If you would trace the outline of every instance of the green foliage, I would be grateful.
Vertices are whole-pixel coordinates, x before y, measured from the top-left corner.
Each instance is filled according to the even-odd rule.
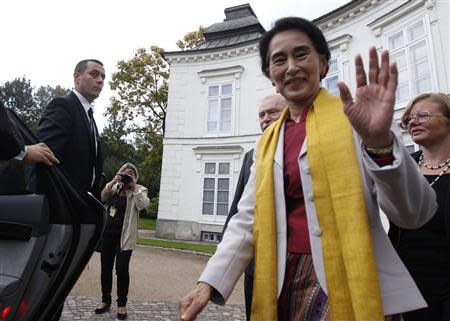
[[[111,99],[111,104],[107,109],[105,114],[108,118],[108,125],[103,131],[102,136],[104,156],[104,172],[109,182],[122,164],[126,162],[133,162],[139,170],[139,182],[147,187],[151,202],[147,210],[148,216],[156,218],[157,214],[161,171],[163,144],[163,139],[167,109],[169,67],[161,55],[162,49],[156,46],[151,46],[147,48],[139,48],[131,59],[117,62],[117,71],[112,76],[110,83],[111,88],[117,95]],[[197,30],[186,34],[177,44],[181,49],[194,48],[205,41],[203,34],[206,29],[200,26]]]
[[[191,49],[196,47],[204,43],[205,42],[204,31],[207,29],[199,25],[199,28],[195,31],[189,32],[185,34],[182,40],[178,40],[176,44],[182,50]]]
[[[133,133],[152,132],[160,134],[164,134],[167,105],[168,87],[167,81],[169,76],[168,66],[159,53],[163,50],[156,46],[151,46],[149,50],[142,48],[138,49],[134,57],[127,61],[119,61],[117,64],[118,71],[112,75],[112,79],[110,82],[111,89],[117,92],[118,96],[111,99],[111,106],[107,108],[106,115],[112,117],[124,124],[124,128],[128,134]],[[141,124],[145,124],[145,127],[139,125],[139,119]]]
[[[107,181],[110,181],[114,176],[119,168],[126,162],[130,162],[136,165],[139,171],[139,183],[148,188],[148,195],[151,199],[157,196],[159,192],[162,157],[162,136],[154,133],[145,133],[141,136],[134,136],[134,141],[128,141],[123,122],[121,122],[110,119],[109,123],[102,133],[101,136],[104,159],[104,171]]]
[[[137,159],[139,160],[138,165],[140,172],[140,179],[147,184],[145,184],[148,189],[148,194],[151,199],[157,196],[159,192],[161,171],[162,159],[163,146],[162,142],[163,140],[162,136],[152,133],[147,133],[147,134],[136,138],[135,142]]]
[[[31,118],[31,122],[30,127],[34,132],[37,128],[38,123],[43,111],[53,98],[66,95],[70,92],[70,89],[64,88],[59,85],[52,87],[48,85],[46,86],[40,86],[34,94],[35,108],[30,111],[29,117]]]
[[[41,86],[35,91],[29,79],[23,78],[17,78],[12,81],[9,81],[0,86],[0,98],[6,107],[13,109],[33,132],[36,130],[40,118],[43,111],[52,98],[57,96],[61,96],[66,94],[70,91],[60,86],[53,87],[49,86]]]
[[[125,163],[130,162],[136,165],[139,164],[134,146],[125,139],[126,135],[123,122],[118,121],[113,117],[111,117],[106,128],[104,128],[101,134],[102,151],[104,158],[103,171],[106,177],[107,181],[110,181],[115,175],[121,166]]]
[[[24,77],[20,78],[17,78],[12,81],[8,81],[0,87],[0,98],[3,102],[6,107],[10,108],[15,111],[26,124],[30,127],[34,127],[33,116],[29,117],[28,115],[33,115],[36,108],[35,102],[33,98],[33,87],[30,81]]]
[[[217,245],[187,243],[175,241],[168,241],[156,239],[150,239],[138,238],[137,243],[141,245],[145,245],[166,248],[170,248],[184,250],[199,252],[213,254],[216,252]]]
[[[138,227],[139,229],[154,230],[156,229],[156,219],[152,218],[146,218],[140,217],[138,223]]]
[[[157,218],[159,201],[159,196],[158,196],[151,199],[148,207],[147,208],[147,214],[149,218],[155,219]]]

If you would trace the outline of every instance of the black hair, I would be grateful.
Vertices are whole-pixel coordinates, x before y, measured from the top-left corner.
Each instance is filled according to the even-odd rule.
[[[305,33],[310,39],[318,53],[325,57],[327,64],[330,58],[330,53],[327,42],[321,30],[312,22],[306,19],[298,17],[286,17],[278,20],[274,23],[272,28],[263,34],[259,42],[259,49],[261,61],[261,68],[263,73],[269,78],[268,68],[269,66],[269,59],[268,54],[270,42],[275,35],[281,32],[291,30],[297,30]],[[320,75],[323,77],[326,75]]]
[[[88,62],[93,62],[102,66],[103,66],[103,63],[100,61],[96,59],[86,59],[84,60],[80,60],[82,61],[78,62],[75,68],[74,72],[82,73],[86,70]]]

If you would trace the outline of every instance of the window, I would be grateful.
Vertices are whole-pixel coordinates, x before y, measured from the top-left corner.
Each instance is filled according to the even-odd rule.
[[[395,32],[387,37],[388,45],[391,56],[396,63],[399,72],[398,85],[396,96],[396,102],[402,102],[404,103],[416,95],[428,91],[432,90],[432,83],[431,64],[429,59],[428,44],[424,21],[420,20],[403,29]]]
[[[330,59],[329,64],[329,70],[326,77],[322,80],[322,86],[327,89],[330,93],[334,95],[339,96],[339,90],[337,86],[340,77],[339,76],[340,72],[339,67],[339,61],[337,57],[335,57]]]
[[[229,83],[225,84],[208,86],[208,105],[207,128],[208,133],[230,132],[231,130],[232,105],[233,101],[233,85]]]
[[[221,241],[222,237],[221,233],[201,231],[201,240],[207,242],[214,243],[218,243]]]
[[[210,215],[227,216],[228,214],[230,182],[230,163],[226,162],[206,162],[204,167],[203,190],[203,194],[202,215]]]

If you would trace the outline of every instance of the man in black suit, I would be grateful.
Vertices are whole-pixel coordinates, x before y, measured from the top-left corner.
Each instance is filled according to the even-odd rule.
[[[280,94],[273,94],[275,95],[266,96],[262,101],[259,108],[259,122],[261,130],[263,131],[272,123],[279,119],[283,110],[286,106],[286,101]],[[229,221],[238,211],[237,206],[240,200],[250,175],[250,170],[253,163],[253,148],[245,154],[235,192],[233,201],[231,205],[229,213],[224,226],[222,234],[225,232]],[[250,321],[251,308],[253,283],[254,261],[252,260],[247,267],[245,271],[244,286],[245,297],[246,315],[247,321]]]
[[[7,160],[14,159],[21,160],[25,163],[29,164],[38,163],[42,163],[50,166],[51,165],[59,163],[58,161],[50,149],[44,143],[40,143],[32,145],[25,145],[22,137],[18,131],[14,123],[9,116],[2,102],[0,100],[0,160]]]
[[[100,181],[103,163],[98,132],[93,115],[92,103],[99,95],[104,85],[105,71],[102,63],[96,59],[81,60],[76,66],[74,72],[74,90],[64,97],[57,97],[50,102],[44,112],[39,123],[37,134],[38,139],[47,144],[61,162],[61,166],[67,176],[81,192],[89,191],[99,199],[101,190]]]
[[[46,143],[60,161],[61,167],[67,176],[80,192],[90,192],[99,200],[101,189],[100,182],[103,166],[99,136],[93,115],[92,103],[100,94],[104,84],[105,72],[102,62],[94,59],[87,59],[79,62],[76,66],[74,72],[74,89],[66,96],[54,98],[47,106],[40,120],[36,134],[39,140]],[[62,313],[62,305],[52,321],[59,320]]]

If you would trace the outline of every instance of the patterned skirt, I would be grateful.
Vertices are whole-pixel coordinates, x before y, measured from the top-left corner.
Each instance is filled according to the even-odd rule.
[[[331,321],[329,313],[329,306],[327,296],[318,283],[313,264],[311,254],[303,254],[289,253],[287,259],[285,278],[282,291],[278,303],[278,321]],[[401,315],[385,316],[385,321],[402,321]]]

